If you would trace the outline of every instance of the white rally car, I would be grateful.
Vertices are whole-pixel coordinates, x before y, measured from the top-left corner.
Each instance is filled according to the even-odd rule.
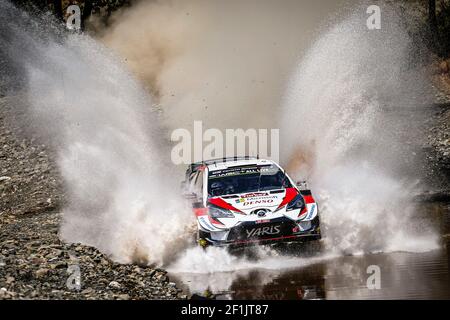
[[[279,165],[272,161],[247,157],[236,157],[212,160],[191,164],[186,172],[186,180],[182,183],[184,195],[192,201],[194,213],[197,217],[198,233],[198,243],[202,246],[212,245],[219,246],[239,246],[249,244],[317,240],[321,238],[318,207],[310,191],[304,188],[304,183],[295,184]]]

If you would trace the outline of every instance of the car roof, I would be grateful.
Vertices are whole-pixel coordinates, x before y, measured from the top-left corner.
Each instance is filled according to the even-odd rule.
[[[240,160],[230,160],[223,162],[217,162],[207,165],[209,171],[213,171],[226,169],[231,167],[235,167],[251,165],[271,165],[275,164],[273,161],[264,159],[242,159]]]

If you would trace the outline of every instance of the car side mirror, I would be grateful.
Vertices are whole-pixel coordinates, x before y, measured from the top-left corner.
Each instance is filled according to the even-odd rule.
[[[188,183],[187,181],[182,181],[180,185],[181,193],[181,195],[185,198],[189,200],[193,200],[197,198],[197,194],[196,193],[189,190]]]
[[[198,198],[196,193],[192,192],[185,192],[183,193],[182,194],[182,195],[185,199],[190,200],[194,200]]]
[[[297,180],[296,185],[299,189],[305,190],[303,189],[308,189],[307,182],[305,181],[298,181]]]

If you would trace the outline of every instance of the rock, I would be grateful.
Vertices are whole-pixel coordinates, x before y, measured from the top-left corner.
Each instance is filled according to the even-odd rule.
[[[133,269],[133,273],[134,272],[138,274],[142,274],[142,269],[140,267],[136,267]]]
[[[120,289],[121,287],[121,285],[116,281],[111,281],[108,285],[108,287],[115,289]]]
[[[7,276],[6,279],[6,284],[12,284],[15,280],[15,278],[10,276]]]
[[[95,291],[91,288],[87,288],[82,291],[81,292],[82,295],[88,295],[94,292]]]
[[[51,264],[50,263],[50,268],[53,269],[60,269],[67,268],[67,263],[65,262],[57,262],[59,263]]]
[[[8,298],[7,297],[8,292],[6,288],[0,288],[0,299]]]
[[[35,272],[36,278],[41,278],[45,276],[49,273],[49,269],[43,268],[41,269],[40,269]]]

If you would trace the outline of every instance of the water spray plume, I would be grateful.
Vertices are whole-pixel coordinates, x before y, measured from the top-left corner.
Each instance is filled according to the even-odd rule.
[[[414,43],[402,26],[400,19],[393,10],[383,10],[383,26],[381,30],[368,30],[363,16],[358,12],[352,13],[323,32],[296,69],[290,82],[281,114],[285,115],[280,122],[283,145],[281,153],[288,157],[291,172],[298,178],[309,178],[312,189],[318,194],[327,250],[352,253],[394,250],[425,250],[437,247],[436,237],[425,225],[419,234],[411,234],[412,217],[416,209],[413,198],[420,190],[421,176],[419,163],[420,145],[418,137],[422,134],[419,127],[413,125],[414,119],[422,119],[424,113],[418,112],[430,103],[426,76],[420,68],[420,60],[426,52],[419,43]],[[413,239],[416,244],[420,238],[425,242],[415,248],[409,245]]]
[[[43,139],[54,147],[68,200],[63,210],[60,234],[63,240],[91,245],[110,255],[114,259],[121,262],[136,262],[162,265],[173,250],[173,241],[184,234],[185,226],[189,225],[191,215],[178,195],[176,179],[171,173],[170,162],[164,149],[157,113],[153,111],[152,99],[116,56],[107,48],[85,35],[58,33],[58,28],[48,28],[54,22],[23,15],[23,20],[15,18],[21,13],[11,5],[1,1],[0,20],[8,22],[1,25],[0,35],[9,35],[3,44],[5,57],[15,64],[22,73],[28,103],[27,112],[30,123],[38,128]],[[33,28],[28,25],[30,21],[37,27]]]

